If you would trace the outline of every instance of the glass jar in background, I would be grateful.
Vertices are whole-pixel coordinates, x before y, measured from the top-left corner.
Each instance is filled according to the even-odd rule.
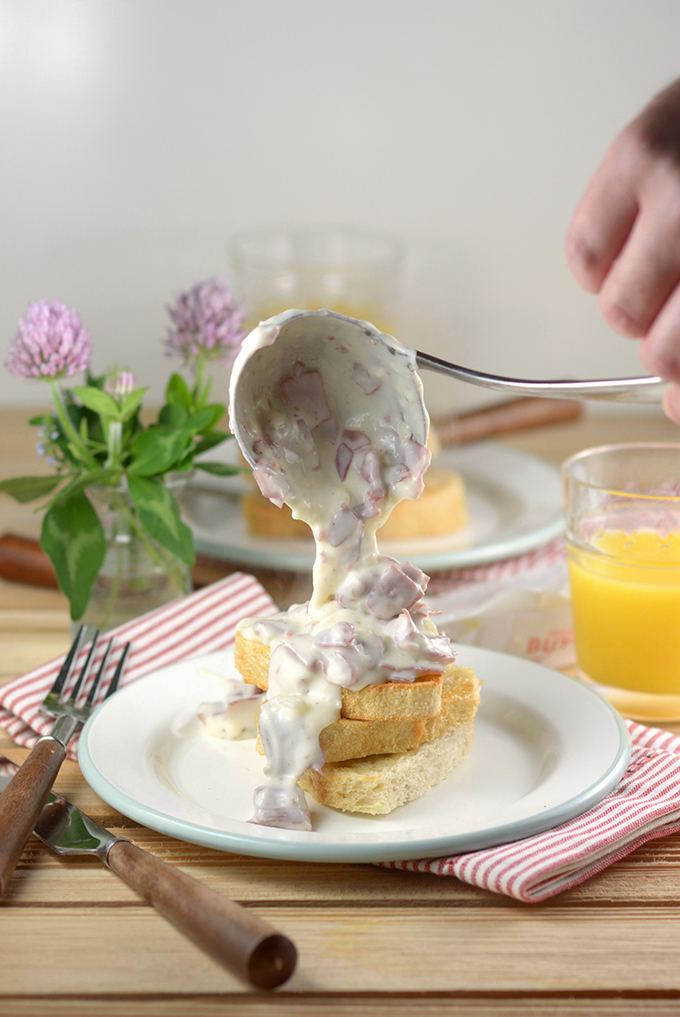
[[[253,327],[260,321],[291,308],[315,310],[326,308],[351,317],[369,321],[382,331],[393,334],[395,330],[398,292],[398,280],[402,256],[401,245],[394,237],[377,232],[347,229],[291,230],[262,229],[245,232],[233,237],[231,248],[236,287],[248,310],[247,326]]]
[[[620,712],[642,720],[680,720],[680,444],[641,443],[589,449],[574,456],[563,464],[568,555],[577,663],[582,676],[593,683]]]

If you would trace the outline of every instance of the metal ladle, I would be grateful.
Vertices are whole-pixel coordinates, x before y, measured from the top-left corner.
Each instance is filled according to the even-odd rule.
[[[663,389],[669,383],[658,377],[652,376],[612,379],[595,379],[583,381],[567,380],[532,380],[511,378],[480,372],[454,364],[416,350],[417,367],[446,375],[467,383],[517,396],[529,396],[571,400],[578,399],[593,399],[658,404],[661,400]]]

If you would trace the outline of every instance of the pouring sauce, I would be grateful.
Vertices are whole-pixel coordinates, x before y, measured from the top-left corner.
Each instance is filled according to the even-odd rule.
[[[454,657],[448,638],[439,634],[422,599],[429,579],[418,567],[379,553],[376,533],[398,501],[419,496],[430,457],[426,444],[429,423],[413,352],[371,325],[328,311],[288,311],[260,324],[246,339],[233,369],[230,390],[230,423],[262,494],[311,526],[316,545],[311,601],[265,619],[247,619],[238,624],[241,634],[271,647],[268,693],[259,714],[259,731],[266,755],[265,782],[255,791],[253,823],[299,830],[311,830],[308,806],[296,782],[308,768],[320,769],[324,762],[318,734],[341,715],[342,687],[359,690],[370,684],[414,681],[423,674],[441,674]]]

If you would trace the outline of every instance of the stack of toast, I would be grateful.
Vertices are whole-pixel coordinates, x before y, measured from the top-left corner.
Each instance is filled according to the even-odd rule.
[[[472,747],[474,720],[479,702],[480,683],[472,669],[450,664],[443,674],[424,675],[412,682],[388,682],[355,690],[343,688],[341,718],[321,731],[320,745],[324,753],[324,764],[320,771],[308,770],[299,781],[300,787],[321,804],[344,811],[383,815],[420,796],[447,777],[451,770],[465,759]],[[268,688],[270,647],[236,633],[235,664],[244,681],[263,690]],[[258,736],[257,751],[265,755]]]

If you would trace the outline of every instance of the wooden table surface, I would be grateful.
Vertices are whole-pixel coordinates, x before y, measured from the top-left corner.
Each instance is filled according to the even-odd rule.
[[[56,788],[105,825],[257,912],[297,942],[299,970],[284,988],[269,994],[250,991],[195,948],[94,858],[60,860],[32,838],[0,907],[0,1015],[192,1015],[349,1014],[375,1017],[406,1014],[509,1015],[667,1015],[680,1013],[680,835],[653,841],[576,889],[542,905],[526,905],[466,886],[455,879],[380,870],[369,865],[300,864],[247,858],[193,846],[143,828],[121,816],[88,788],[76,763],[64,764]],[[65,599],[57,592],[0,581],[0,684],[66,650],[69,639]],[[612,440],[678,440],[679,432],[662,418],[602,416],[518,435],[506,442],[558,462],[573,451]],[[0,412],[0,477],[38,471],[24,411]],[[31,510],[0,495],[0,532],[38,533],[39,521]],[[27,754],[0,732],[0,750],[19,762]]]

